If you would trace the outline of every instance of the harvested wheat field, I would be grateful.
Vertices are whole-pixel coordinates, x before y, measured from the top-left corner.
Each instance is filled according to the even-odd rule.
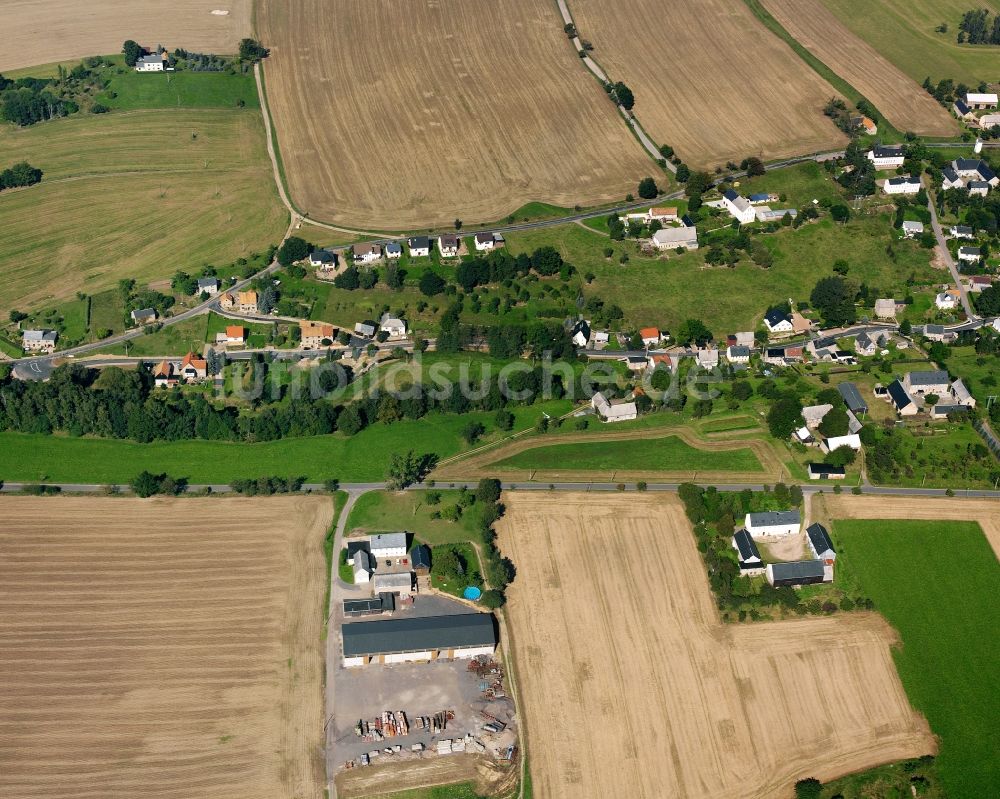
[[[401,4],[393,1],[261,0],[257,14],[260,35],[273,50],[265,65],[268,96],[292,198],[302,211],[317,219],[390,230],[449,224],[459,215],[466,223],[496,219],[535,199],[566,206],[621,198],[655,168],[597,83],[588,76],[563,33],[554,4],[532,0],[495,0],[489,3],[443,0]]]
[[[895,639],[892,629],[876,614],[856,614],[750,625],[722,625],[717,616],[703,565],[679,499],[665,495],[564,495],[558,498],[508,492],[504,498],[508,511],[499,526],[499,544],[519,567],[510,591],[507,615],[525,719],[535,794],[549,799],[624,796],[652,799],[671,795],[691,799],[788,797],[794,780],[812,776],[825,780],[877,764],[936,751],[927,722],[912,710],[889,654]]]
[[[622,80],[635,92],[635,114],[655,141],[673,146],[680,157],[693,166],[708,167],[754,155],[775,158],[844,146],[846,139],[822,113],[825,103],[838,93],[810,69],[785,43],[769,32],[740,0],[677,0],[667,5],[657,0],[569,0],[581,36],[594,42],[594,56],[613,80]]]
[[[324,788],[321,630],[326,577],[322,543],[333,513],[331,501],[317,498],[205,499],[3,498],[4,524],[0,530],[0,794],[7,799],[99,799],[141,796],[168,799],[321,798]]]
[[[120,53],[124,40],[133,39],[151,49],[161,44],[171,50],[179,47],[193,51],[225,54],[237,52],[239,39],[251,35],[251,0],[176,0],[167,4],[147,0],[5,0],[3,4],[4,35],[0,42],[0,72],[88,56]],[[224,10],[227,14],[213,14]]]
[[[973,521],[978,522],[993,550],[1000,559],[1000,500],[977,498],[944,497],[940,498],[901,496],[849,496],[824,494],[813,498],[812,518],[828,521],[840,519],[882,519],[938,521],[942,520]]]
[[[933,136],[951,136],[957,134],[958,128],[952,116],[914,81],[844,25],[826,8],[821,0],[763,0],[764,6],[793,37],[828,67],[871,101],[882,114],[897,128]]]

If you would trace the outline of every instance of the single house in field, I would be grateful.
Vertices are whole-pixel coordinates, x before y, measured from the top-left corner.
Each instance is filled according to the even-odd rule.
[[[823,443],[827,452],[832,452],[842,447],[849,447],[856,451],[861,450],[861,442],[858,434],[848,434],[848,435],[828,437]]]
[[[367,551],[359,549],[354,552],[352,560],[352,565],[355,584],[364,584],[370,582],[374,571],[374,566],[371,555]]]
[[[163,72],[169,68],[169,57],[166,51],[149,54],[136,59],[134,70],[138,72]]]
[[[154,378],[154,385],[158,388],[172,387],[178,385],[179,379],[174,370],[173,364],[165,360],[156,365],[153,369],[152,374]]]
[[[411,257],[426,257],[430,255],[430,247],[431,245],[429,236],[416,236],[408,239],[407,246]]]
[[[368,242],[368,243],[355,244],[352,249],[353,255],[353,259],[355,263],[366,264],[372,263],[382,258],[382,249],[380,245]]]
[[[391,316],[388,312],[383,314],[380,320],[380,331],[386,333],[389,339],[401,339],[406,337],[407,333],[407,326],[404,320]]]
[[[660,251],[673,250],[679,247],[690,250],[698,249],[697,229],[693,226],[664,227],[654,233],[651,239],[653,246]]]
[[[813,523],[806,528],[807,545],[816,559],[823,561],[825,565],[832,565],[836,559],[836,552],[834,546],[827,530],[824,526],[818,523]]]
[[[309,261],[311,266],[318,268],[324,271],[330,271],[336,268],[337,262],[337,257],[335,253],[325,249],[319,249],[312,252],[309,257]]]
[[[601,392],[593,394],[591,405],[602,420],[609,423],[637,419],[637,409],[634,401],[620,400],[608,401]]]
[[[732,546],[737,551],[739,566],[741,574],[750,576],[764,573],[764,565],[757,547],[750,534],[744,528],[734,534],[732,541]]]
[[[916,405],[902,383],[898,380],[894,380],[887,388],[887,397],[899,415],[904,416],[908,416],[915,415],[918,410]]]
[[[475,249],[480,252],[493,250],[496,245],[495,235],[491,232],[480,232],[475,234],[474,241]]]
[[[221,336],[221,343],[228,345],[243,345],[246,340],[246,330],[243,326],[231,325],[226,327],[225,331]]]
[[[745,198],[732,189],[727,189],[723,194],[723,207],[735,218],[742,224],[747,224],[753,222],[756,217],[756,211],[753,205]]]
[[[385,247],[385,256],[391,260],[396,260],[401,258],[403,254],[403,247],[397,242],[388,242]]]
[[[439,237],[438,242],[439,251],[442,257],[457,257],[459,253],[460,241],[457,235],[449,234],[444,234]]]
[[[924,232],[924,226],[922,222],[918,221],[911,221],[907,220],[902,223],[902,231],[907,238],[911,238],[922,235]]]
[[[978,263],[981,259],[981,249],[977,246],[962,246],[958,248],[958,260],[969,263]]]
[[[203,277],[198,279],[197,284],[197,289],[199,294],[206,294],[209,296],[214,296],[218,293],[220,285],[218,278],[214,277]]]
[[[241,314],[255,315],[258,313],[258,293],[253,289],[238,292],[238,309]]]
[[[876,300],[874,309],[876,317],[880,319],[888,319],[895,318],[896,310],[896,301],[892,298],[880,298]]]
[[[998,104],[998,93],[972,93],[970,92],[965,94],[964,102],[967,107],[974,110],[979,110],[996,108]]]
[[[492,655],[498,642],[497,626],[492,614],[470,613],[451,615],[355,622],[341,626],[343,665],[347,667],[412,662],[429,662],[441,659],[470,659],[479,655]]]
[[[765,572],[768,583],[774,587],[791,586],[828,582],[832,581],[832,569],[827,569],[822,561],[818,560],[783,562],[768,564]]]
[[[773,334],[789,334],[795,331],[793,325],[790,315],[778,309],[771,309],[764,317],[764,324],[768,331]]]
[[[576,321],[571,330],[571,337],[575,346],[580,347],[586,347],[590,339],[591,331],[590,323],[587,320],[581,319]]]
[[[747,531],[755,538],[767,536],[781,536],[798,534],[801,523],[800,512],[796,509],[784,511],[769,511],[757,513],[748,513],[745,518],[744,525]]]
[[[370,535],[368,539],[370,553],[377,559],[405,556],[407,549],[407,536],[405,532],[387,532]]]
[[[846,469],[842,466],[835,466],[824,463],[809,463],[807,466],[808,476],[810,480],[831,480],[844,479],[846,476]]]
[[[901,176],[897,177],[886,179],[883,189],[887,195],[910,195],[917,194],[921,188],[921,183],[919,178],[908,176]]]
[[[206,379],[208,375],[208,365],[205,359],[197,356],[192,352],[188,352],[181,361],[180,371],[180,375],[186,382],[194,382]]]
[[[377,331],[377,327],[372,321],[357,322],[354,327],[354,334],[361,338],[370,338],[374,337]]]
[[[376,570],[372,580],[373,584],[373,589],[376,594],[384,592],[398,594],[402,597],[408,597],[413,591],[413,574],[409,571],[384,573]]]
[[[27,352],[53,352],[58,338],[58,332],[53,330],[43,330],[24,330],[22,333],[22,347]]]
[[[308,321],[300,321],[301,345],[302,349],[318,349],[331,346],[333,344],[335,334],[333,325],[320,322]]]
[[[842,382],[837,385],[837,389],[843,399],[849,410],[855,413],[867,413],[868,407],[855,384],[851,382]]]
[[[430,573],[431,565],[431,555],[429,547],[420,544],[413,547],[410,554],[412,568],[415,574],[419,576],[425,576]]]
[[[133,310],[130,315],[134,325],[138,326],[142,326],[150,324],[156,321],[158,317],[157,310],[150,308]]]
[[[727,348],[726,353],[726,357],[729,362],[735,364],[749,364],[751,355],[751,351],[749,347],[737,345],[732,345]]]
[[[886,146],[878,144],[868,151],[867,156],[877,170],[892,169],[898,168],[902,166],[905,159],[903,147],[898,145],[890,146]]]

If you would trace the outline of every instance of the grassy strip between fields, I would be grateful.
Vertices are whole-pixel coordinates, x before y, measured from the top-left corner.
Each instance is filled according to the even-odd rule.
[[[663,438],[555,444],[551,446],[531,448],[499,461],[494,465],[499,469],[524,469],[576,471],[603,470],[642,471],[686,471],[693,470],[747,472],[763,471],[760,462],[749,448],[726,450],[700,450],[673,436]]]
[[[878,111],[874,104],[795,39],[764,7],[760,0],[744,0],[752,12],[764,26],[788,44],[797,55],[812,69],[853,104],[863,99]],[[883,113],[879,112],[878,124],[883,138],[889,138],[888,134],[897,139],[901,137],[901,133],[895,129]]]
[[[343,491],[337,491],[333,494],[334,514],[323,544],[326,569],[326,587],[322,609],[324,620],[323,625],[322,640],[326,639],[327,627],[329,620],[328,610],[330,602],[332,571],[333,548],[336,531],[339,519],[348,499],[348,494]]]
[[[948,795],[957,799],[993,795],[1000,782],[1000,761],[996,756],[996,721],[1000,716],[1000,639],[997,635],[996,597],[1000,596],[1000,566],[978,523],[949,521],[945,522],[889,521],[835,521],[832,534],[838,547],[837,582],[858,582],[880,611],[901,634],[902,645],[893,655],[903,684],[913,705],[924,714],[941,742],[937,765]]]
[[[369,799],[486,799],[477,792],[472,781],[454,784],[434,786],[409,790],[387,794],[372,795]]]

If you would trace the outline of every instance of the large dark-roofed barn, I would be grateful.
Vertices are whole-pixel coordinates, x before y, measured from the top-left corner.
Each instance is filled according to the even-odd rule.
[[[360,622],[342,625],[343,666],[362,666],[374,662],[385,664],[458,658],[464,659],[494,652],[498,641],[496,622],[492,614],[472,613],[466,614]]]

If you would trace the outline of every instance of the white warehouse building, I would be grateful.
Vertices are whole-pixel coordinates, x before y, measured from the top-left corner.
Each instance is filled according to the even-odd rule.
[[[799,510],[789,510],[787,511],[771,511],[756,513],[748,513],[745,518],[744,528],[754,537],[795,535],[799,532],[801,523]]]
[[[498,640],[496,623],[492,614],[482,613],[465,614],[359,622],[342,625],[343,666],[357,667],[376,663],[382,665],[410,662],[429,662],[441,659],[470,659],[479,655],[490,655],[495,651]]]

